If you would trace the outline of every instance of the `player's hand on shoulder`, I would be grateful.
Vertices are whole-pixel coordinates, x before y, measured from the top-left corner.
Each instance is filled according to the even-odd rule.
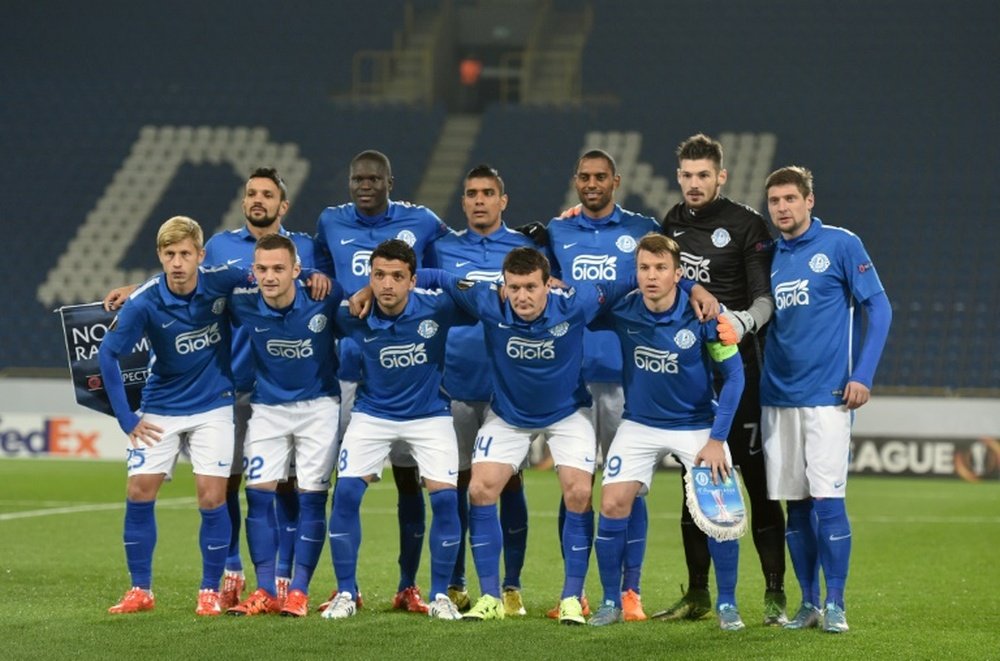
[[[125,303],[128,298],[138,287],[135,283],[121,287],[115,288],[104,297],[103,302],[104,309],[107,311],[113,311],[118,309]]]
[[[373,292],[370,286],[367,285],[350,297],[348,301],[349,305],[349,311],[351,315],[360,318],[366,317],[370,313],[373,296]]]
[[[752,317],[748,312],[729,310],[725,310],[715,318],[718,325],[718,334],[720,339],[724,345],[736,345],[742,340],[745,335],[755,330],[755,325]]]
[[[559,289],[568,290],[572,288],[571,286],[560,279],[553,276],[551,276],[548,283],[549,289]]]
[[[583,204],[579,203],[563,211],[557,218],[564,219],[575,217],[578,216],[582,213],[582,205]]]
[[[534,221],[514,229],[523,234],[532,240],[535,245],[539,247],[547,247],[549,244],[549,237],[547,229],[542,222]]]
[[[712,469],[713,483],[717,484],[728,479],[730,470],[726,457],[725,448],[725,442],[710,438],[698,453],[694,460],[694,466],[706,465]]]
[[[322,300],[329,294],[332,288],[332,283],[329,277],[324,274],[319,272],[314,272],[306,281],[306,285],[310,290],[310,296],[315,300]]]
[[[721,306],[717,298],[710,293],[703,285],[695,284],[689,297],[691,306],[700,322],[705,322],[711,319],[716,319],[721,311]]]
[[[130,442],[133,448],[139,448],[141,444],[147,446],[151,446],[160,441],[164,429],[144,419],[140,418],[139,422],[129,435]]]
[[[848,381],[844,391],[843,400],[849,410],[855,410],[866,404],[870,399],[870,389],[862,383],[855,381]]]

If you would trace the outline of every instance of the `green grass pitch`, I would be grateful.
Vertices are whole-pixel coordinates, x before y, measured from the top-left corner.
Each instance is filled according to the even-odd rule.
[[[563,574],[556,533],[557,483],[553,473],[532,471],[526,477],[531,516],[527,562],[523,574],[527,618],[484,623],[444,622],[388,610],[397,583],[395,497],[391,479],[370,488],[363,505],[363,539],[359,572],[366,607],[352,620],[332,622],[317,617],[199,618],[192,613],[201,570],[196,544],[198,523],[189,465],[179,465],[175,482],[165,485],[157,510],[159,539],[154,561],[155,612],[111,617],[105,611],[128,587],[121,537],[125,475],[121,464],[0,459],[0,659],[124,658],[135,659],[255,658],[552,659],[741,658],[983,659],[1000,657],[1000,483],[970,484],[955,481],[855,477],[849,485],[848,510],[852,519],[854,543],[847,597],[849,633],[834,636],[814,630],[795,632],[761,627],[763,584],[750,536],[742,540],[738,598],[747,629],[736,633],[721,632],[713,618],[681,623],[643,622],[600,628],[560,626],[543,615],[557,600]],[[650,530],[642,593],[647,612],[663,609],[675,600],[686,577],[678,528],[681,492],[676,472],[658,474],[649,502]],[[334,585],[329,554],[325,551],[311,589],[314,605],[326,597]],[[801,598],[789,564],[786,583],[791,609]],[[593,559],[586,589],[596,602],[601,592]],[[468,561],[470,589],[475,599],[478,588],[470,556]],[[426,590],[429,559],[425,549],[420,582]]]

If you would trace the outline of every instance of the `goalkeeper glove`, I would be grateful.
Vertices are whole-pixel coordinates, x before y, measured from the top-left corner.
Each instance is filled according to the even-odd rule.
[[[548,234],[545,226],[540,222],[535,221],[514,229],[519,232],[530,238],[534,242],[536,246],[545,247],[549,246]]]
[[[747,334],[755,331],[755,324],[753,318],[748,312],[731,310],[726,310],[717,317],[718,331],[719,337],[722,341],[724,345],[737,345],[743,338]]]

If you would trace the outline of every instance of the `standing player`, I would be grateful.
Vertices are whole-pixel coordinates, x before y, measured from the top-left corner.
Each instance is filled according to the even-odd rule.
[[[202,228],[192,219],[177,215],[161,225],[157,235],[157,254],[165,272],[147,281],[131,295],[102,342],[99,353],[100,370],[116,417],[131,443],[127,456],[128,473],[126,510],[123,539],[133,586],[109,612],[115,614],[151,610],[154,606],[152,583],[152,558],[157,536],[154,510],[157,493],[164,480],[171,477],[182,443],[189,449],[194,472],[201,523],[199,545],[202,556],[202,580],[195,614],[203,616],[221,615],[219,588],[231,533],[225,502],[226,486],[233,454],[233,382],[230,366],[230,321],[226,311],[226,298],[237,284],[248,281],[248,272],[223,265],[210,270],[199,269],[204,257]],[[146,333],[154,356],[138,414],[129,409],[117,358],[129,349]]]
[[[483,352],[483,329],[481,323],[474,326],[456,326],[449,331],[443,384],[451,399],[451,409],[459,445],[458,499],[462,538],[455,570],[450,581],[449,595],[463,612],[471,606],[465,580],[465,534],[468,527],[468,489],[475,438],[486,417],[493,388],[488,359]],[[434,244],[438,263],[442,269],[470,281],[502,282],[502,259],[515,247],[532,245],[532,240],[519,232],[508,229],[501,216],[508,203],[503,181],[496,169],[482,164],[466,174],[462,204],[468,223],[468,229],[443,237]],[[504,557],[503,603],[506,616],[525,615],[520,589],[520,572],[523,565],[527,540],[528,515],[521,474],[518,470],[499,494]]]
[[[447,291],[468,312],[481,319],[495,388],[489,414],[477,437],[470,487],[469,539],[483,595],[464,618],[479,620],[503,619],[506,615],[501,601],[499,568],[502,535],[496,504],[501,491],[526,458],[533,435],[545,434],[554,459],[567,512],[562,541],[565,577],[558,618],[564,625],[585,623],[581,599],[593,539],[592,484],[596,455],[596,442],[589,410],[592,400],[582,379],[583,329],[605,307],[632,288],[635,284],[589,283],[568,291],[549,291],[550,266],[545,256],[533,248],[522,247],[511,250],[503,261],[505,303],[497,300],[497,284],[470,281],[439,273]]]
[[[432,211],[422,206],[389,200],[393,179],[389,159],[380,152],[368,149],[355,156],[350,164],[349,187],[352,203],[326,208],[318,219],[317,242],[333,262],[333,273],[348,297],[369,283],[371,252],[382,242],[394,238],[404,241],[416,252],[418,266],[433,264],[434,255],[433,242],[451,231]],[[400,533],[400,580],[392,608],[425,613],[428,607],[423,600],[416,582],[425,531],[425,506],[414,459],[403,452],[392,454],[393,474],[398,492],[398,517]],[[342,418],[349,419],[353,394],[360,376],[360,349],[352,338],[344,338],[340,346],[342,402]]]
[[[590,150],[577,160],[574,181],[581,205],[579,213],[551,220],[548,226],[550,248],[553,256],[553,275],[572,286],[598,281],[625,281],[635,273],[635,249],[638,239],[658,227],[653,218],[622,209],[615,201],[615,193],[621,183],[614,159],[604,150]],[[604,457],[620,422],[623,404],[621,355],[614,334],[607,331],[594,332],[587,330],[584,337],[583,376],[594,402],[592,412],[597,441]],[[645,620],[640,594],[640,580],[648,523],[645,501],[641,497],[632,509],[622,589],[627,620]],[[562,535],[565,506],[560,504],[559,530]],[[548,616],[556,618],[559,609],[553,609]]]
[[[260,167],[251,173],[245,185],[242,207],[246,222],[241,229],[217,233],[205,245],[205,264],[238,264],[248,268],[253,263],[255,243],[262,236],[276,233],[289,238],[294,242],[301,266],[329,270],[327,266],[317,264],[315,240],[307,234],[287,231],[281,224],[290,206],[285,183],[274,168]],[[250,395],[254,385],[254,366],[251,358],[250,335],[245,327],[234,327],[233,332],[233,373],[236,386],[235,422],[236,435],[232,471],[227,488],[227,505],[232,528],[232,535],[223,579],[222,608],[231,608],[239,604],[245,583],[240,554],[240,514],[239,485],[245,468],[243,450],[250,411]],[[293,475],[291,480],[278,483],[275,502],[279,531],[279,555],[276,570],[279,602],[287,596],[297,535],[298,502]]]
[[[891,324],[891,307],[872,261],[858,237],[845,229],[825,225],[811,214],[814,204],[812,173],[806,168],[791,166],[776,170],[766,178],[767,204],[772,221],[780,233],[771,269],[771,288],[776,304],[761,383],[762,423],[769,498],[786,500],[788,521],[786,537],[793,567],[802,590],[802,606],[785,628],[798,629],[817,626],[820,620],[818,566],[822,567],[827,590],[821,626],[829,633],[847,632],[844,597],[851,547],[851,530],[845,507],[845,501],[853,411],[868,402],[874,375]],[[863,342],[858,302],[863,306],[869,320]]]
[[[227,611],[233,615],[253,615],[277,612],[293,616],[306,616],[308,607],[308,586],[324,544],[326,531],[325,512],[327,493],[336,455],[339,412],[339,385],[336,378],[337,362],[333,322],[343,293],[335,283],[332,295],[316,302],[295,282],[300,272],[295,243],[287,236],[268,234],[257,240],[252,267],[258,286],[236,290],[231,299],[233,316],[238,328],[248,336],[256,378],[251,399],[252,412],[246,433],[247,483],[247,536],[259,588],[245,601]],[[276,588],[275,576],[279,522],[275,519],[274,492],[280,482],[288,481],[290,462],[295,457],[300,517],[292,523],[297,527],[294,580],[285,600]]]
[[[361,536],[360,505],[369,483],[379,480],[385,460],[395,444],[407,447],[418,464],[421,479],[427,487],[433,513],[430,537],[432,602],[427,612],[433,619],[461,620],[460,612],[448,596],[448,582],[455,565],[460,537],[457,498],[458,449],[448,401],[441,388],[448,328],[455,323],[471,323],[446,295],[415,289],[416,253],[402,240],[389,240],[377,246],[370,256],[371,270],[370,283],[377,302],[365,320],[339,316],[344,331],[354,337],[362,351],[362,376],[350,423],[343,439],[329,529],[330,547],[339,590],[321,616],[327,619],[341,619],[353,616],[357,609],[357,565]]]
[[[770,292],[769,269],[774,245],[763,217],[754,210],[721,196],[727,177],[721,144],[702,133],[684,140],[677,149],[678,165],[677,178],[685,200],[668,211],[663,221],[663,232],[679,243],[681,264],[684,276],[703,285],[726,306],[731,323],[743,331],[744,338],[739,347],[747,380],[728,441],[734,464],[739,466],[749,497],[752,514],[752,534],[765,580],[764,625],[782,625],[785,621],[786,597],[784,591],[784,517],[779,503],[768,500],[763,458],[759,433],[760,414],[759,381],[765,331],[774,307]],[[682,498],[681,532],[689,576],[687,593],[661,615],[666,619],[698,619],[712,610],[708,582],[711,559],[706,535],[693,522],[686,500]]]
[[[648,491],[656,468],[665,453],[675,454],[688,469],[704,463],[711,467],[715,479],[727,477],[732,462],[726,442],[743,385],[743,369],[737,348],[722,346],[714,320],[702,324],[688,305],[687,295],[678,287],[681,275],[679,246],[672,240],[657,233],[641,238],[636,253],[639,290],[619,301],[596,322],[615,330],[624,362],[624,418],[612,443],[605,466],[601,496],[601,508],[595,545],[604,593],[602,605],[588,623],[599,627],[623,620],[620,588],[629,514],[637,495]],[[716,609],[722,630],[736,631],[744,628],[735,600],[739,545],[738,540],[720,541],[709,539],[709,547],[715,560],[719,597]],[[713,365],[717,365],[724,375],[716,410]]]

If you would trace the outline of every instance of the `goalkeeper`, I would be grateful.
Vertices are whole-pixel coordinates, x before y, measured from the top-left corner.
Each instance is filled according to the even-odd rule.
[[[786,600],[783,586],[785,569],[784,518],[780,503],[768,500],[760,430],[759,380],[763,356],[765,326],[774,310],[769,274],[774,245],[765,220],[757,211],[722,196],[721,191],[727,177],[720,143],[700,133],[683,141],[678,148],[678,182],[685,199],[668,211],[661,230],[680,244],[683,275],[702,285],[730,310],[724,314],[742,340],[739,347],[747,382],[732,427],[729,443],[734,465],[739,466],[752,509],[751,531],[765,581],[764,625],[784,625]],[[667,619],[699,619],[712,609],[708,585],[710,558],[705,534],[695,525],[685,502],[680,523],[690,582],[686,592],[677,603],[657,616]]]

